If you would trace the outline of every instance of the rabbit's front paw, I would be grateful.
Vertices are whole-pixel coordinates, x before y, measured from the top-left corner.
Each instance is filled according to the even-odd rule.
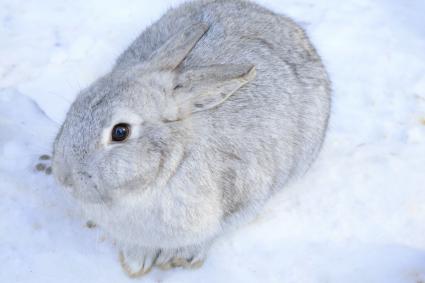
[[[40,172],[44,172],[46,175],[50,175],[52,172],[52,168],[50,164],[51,162],[51,156],[46,154],[44,154],[39,157],[39,164],[38,162],[35,166],[36,171]]]
[[[144,249],[137,248],[133,249],[129,249],[124,251],[119,252],[119,258],[122,269],[126,272],[129,277],[134,278],[139,277],[148,273],[149,273],[159,254],[159,250],[153,249]]]
[[[206,253],[204,247],[186,247],[184,248],[161,250],[156,260],[155,265],[161,269],[165,270],[170,269],[176,267],[190,268],[194,269],[199,268],[203,265],[205,258]]]

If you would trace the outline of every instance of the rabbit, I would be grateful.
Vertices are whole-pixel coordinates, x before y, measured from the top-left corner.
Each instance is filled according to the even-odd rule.
[[[167,11],[161,18],[146,29],[119,57],[111,71],[80,92],[70,108],[54,142],[52,160],[53,174],[58,181],[75,199],[88,219],[92,220],[113,238],[119,250],[121,266],[132,278],[147,273],[155,266],[165,269],[173,267],[198,267],[202,265],[214,240],[228,230],[239,226],[255,217],[270,197],[283,188],[292,180],[304,174],[320,150],[326,131],[330,109],[331,89],[327,73],[317,53],[302,29],[290,19],[251,2],[240,0],[203,0],[188,2]]]

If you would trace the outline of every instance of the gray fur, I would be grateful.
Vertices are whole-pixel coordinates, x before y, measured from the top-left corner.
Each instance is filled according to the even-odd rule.
[[[234,226],[255,215],[273,193],[283,188],[287,182],[305,171],[316,156],[321,146],[327,124],[330,105],[330,87],[326,72],[319,57],[302,29],[291,20],[252,3],[238,0],[209,0],[190,2],[170,10],[155,23],[146,29],[120,57],[112,71],[81,92],[71,107],[54,144],[53,173],[60,182],[66,186],[81,204],[85,213],[115,239],[132,268],[146,271],[154,264],[165,266],[191,265],[203,260],[210,243],[230,225]],[[124,121],[132,126],[131,138],[121,143],[110,142],[111,127]]]

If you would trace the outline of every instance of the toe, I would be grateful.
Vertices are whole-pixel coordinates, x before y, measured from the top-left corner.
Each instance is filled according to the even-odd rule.
[[[50,166],[46,168],[45,173],[46,175],[50,175],[52,172],[52,167]]]
[[[46,165],[42,163],[38,163],[37,165],[36,163],[35,169],[38,171],[44,171],[46,169]]]
[[[186,259],[180,257],[176,257],[171,260],[171,263],[174,268],[175,267],[185,267],[189,265],[189,261]]]
[[[122,269],[126,272],[129,277],[133,278],[142,276],[150,272],[155,261],[157,253],[156,251],[150,251],[143,250],[145,251],[138,251],[136,252],[132,251],[126,254],[124,252],[120,252],[119,257],[120,262]]]
[[[201,248],[195,247],[191,247],[187,248],[183,248],[166,250],[161,250],[161,251],[156,261],[155,265],[159,268],[165,270],[176,267],[180,267],[194,269],[198,268],[202,266],[205,258],[205,250]]]
[[[173,253],[172,253],[168,250],[161,250],[156,260],[155,265],[159,268],[165,270],[171,269],[173,266],[171,261],[173,257]]]
[[[50,160],[51,159],[50,155],[44,154],[40,156],[39,159],[40,160]]]
[[[186,266],[185,267],[185,268],[194,269],[198,269],[202,267],[204,263],[204,259],[200,259],[198,260],[192,261]]]

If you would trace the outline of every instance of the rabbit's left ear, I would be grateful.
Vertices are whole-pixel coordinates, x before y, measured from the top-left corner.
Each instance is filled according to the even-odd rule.
[[[234,64],[226,64],[222,65],[215,65],[203,67],[192,68],[181,73],[177,74],[175,82],[173,95],[176,102],[182,113],[194,113],[216,107],[222,103],[244,85],[255,78],[256,73],[254,65]]]
[[[152,67],[157,69],[168,70],[174,70],[185,58],[195,46],[200,39],[205,35],[209,28],[206,24],[199,23],[193,25],[188,28],[174,35],[167,41],[158,49],[151,55],[147,62]]]

